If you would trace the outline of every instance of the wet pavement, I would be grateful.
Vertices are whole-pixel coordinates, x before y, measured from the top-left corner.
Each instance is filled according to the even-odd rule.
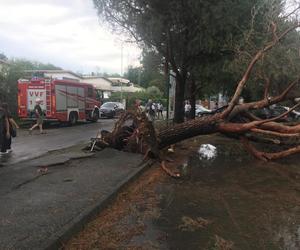
[[[220,137],[213,140],[199,140],[199,146],[208,143],[216,147],[213,157],[206,157],[197,150],[193,152],[189,158],[180,168],[183,175],[183,180],[169,183],[160,187],[160,192],[166,193],[160,201],[161,214],[158,220],[154,221],[154,225],[168,236],[166,242],[169,249],[221,249],[222,244],[230,249],[286,249],[295,250],[300,249],[300,180],[299,155],[280,162],[266,163],[257,160],[244,151],[240,144],[224,138]]]
[[[62,165],[53,165],[42,171],[36,166],[34,161],[26,163],[26,167],[17,164],[12,167],[12,171],[0,172],[0,249],[57,249],[61,242],[76,232],[84,226],[84,222],[88,221],[95,214],[104,207],[120,188],[146,167],[142,163],[142,155],[126,153],[111,149],[106,149],[87,158],[71,160]],[[53,160],[55,163],[57,155],[53,154]]]
[[[81,143],[85,143],[89,141],[91,137],[95,137],[98,130],[111,130],[115,122],[115,119],[100,119],[97,123],[93,123],[79,124],[75,126],[71,127],[52,127],[45,129],[46,134],[39,134],[38,130],[33,131],[32,135],[29,135],[28,130],[24,130],[22,129],[18,130],[18,136],[15,138],[13,138],[12,146],[13,152],[3,156],[0,156],[0,165],[9,165],[28,160],[39,156],[45,154],[50,151],[57,150],[65,148]]]
[[[281,161],[265,163],[255,159],[245,151],[239,142],[220,136],[204,136],[181,143],[175,149],[175,154],[169,153],[169,158],[175,162],[168,162],[169,167],[176,166],[182,175],[181,179],[173,179],[163,173],[158,166],[148,171],[137,181],[123,191],[116,200],[115,204],[101,214],[67,245],[66,249],[202,249],[206,250],[231,249],[251,250],[256,249],[277,250],[281,249],[292,250],[300,249],[300,181],[299,154]]]

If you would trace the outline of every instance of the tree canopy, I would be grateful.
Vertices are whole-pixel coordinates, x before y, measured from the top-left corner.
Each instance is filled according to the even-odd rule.
[[[39,70],[48,69],[46,70],[62,69],[50,63],[43,63],[35,61],[31,61],[26,59],[9,59],[3,54],[4,57],[7,58],[8,65],[2,68],[0,72],[0,99],[4,102],[8,102],[10,109],[13,114],[16,114],[17,108],[17,92],[18,90],[17,85],[17,81],[21,78],[27,74],[23,70]]]
[[[162,56],[158,53],[156,51],[152,50],[143,49],[141,61],[140,60],[141,66],[135,67],[129,67],[127,71],[124,76],[132,82],[137,84],[144,88],[147,88],[151,86],[156,86],[162,93],[166,93],[166,84],[163,69],[163,63]]]
[[[252,54],[254,48],[259,48],[272,36],[272,29],[271,25],[274,20],[278,21],[286,1],[280,0],[229,0],[219,1],[215,0],[209,1],[202,0],[198,1],[191,0],[181,1],[174,0],[166,1],[153,0],[149,1],[137,0],[93,0],[98,11],[100,18],[110,25],[115,31],[124,31],[145,47],[157,51],[175,73],[177,82],[176,87],[175,121],[179,122],[183,120],[183,104],[186,81],[189,75],[194,74],[198,79],[198,84],[204,85],[204,89],[211,92],[215,89],[227,90],[228,94],[232,93],[240,72],[232,63],[236,59],[241,60],[242,55]],[[287,24],[283,21],[277,27],[279,28]],[[246,64],[238,63],[241,67]],[[252,56],[248,56],[247,61]]]

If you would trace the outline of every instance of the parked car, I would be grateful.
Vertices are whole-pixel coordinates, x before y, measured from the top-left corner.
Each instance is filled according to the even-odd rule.
[[[262,119],[268,119],[277,117],[289,110],[289,108],[283,106],[278,105],[274,106],[271,106],[267,108],[264,108],[255,112],[255,115]],[[280,118],[278,121],[285,122],[289,122],[296,118],[296,114],[293,113],[293,110],[292,112]]]
[[[295,110],[294,110],[290,112],[290,116],[291,116],[295,119],[297,120],[300,119],[300,112]],[[281,106],[287,111],[291,108],[285,106]]]
[[[100,117],[114,118],[115,116],[119,115],[125,111],[124,105],[122,103],[118,102],[105,102],[100,108]]]
[[[211,114],[212,111],[208,109],[207,109],[201,105],[196,105],[196,116],[200,117],[204,115]]]

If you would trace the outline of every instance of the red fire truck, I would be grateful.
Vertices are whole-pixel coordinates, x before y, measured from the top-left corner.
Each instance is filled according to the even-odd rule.
[[[100,103],[97,99],[97,94],[95,88],[90,84],[78,82],[74,80],[62,80],[42,78],[33,78],[32,80],[26,80],[22,79],[18,81],[18,114],[20,118],[28,120],[35,119],[34,107],[36,104],[36,99],[40,99],[41,103],[40,105],[44,113],[45,121],[51,121],[68,122],[72,125],[79,121],[97,121],[100,115],[99,111]]]

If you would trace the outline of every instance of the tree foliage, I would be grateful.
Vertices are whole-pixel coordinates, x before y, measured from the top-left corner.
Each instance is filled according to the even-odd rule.
[[[51,64],[47,64],[39,62],[22,59],[10,59],[12,60],[7,60],[8,64],[1,69],[0,76],[0,98],[3,102],[7,102],[9,106],[12,113],[16,116],[17,110],[17,95],[18,91],[17,82],[18,80],[26,75],[25,70],[39,70],[48,69],[46,70],[62,69]]]
[[[151,99],[155,102],[159,102],[163,104],[164,107],[166,107],[167,103],[165,98],[163,96],[159,89],[153,86],[148,88],[144,91],[140,91],[132,93],[123,93],[123,97],[126,99],[127,109],[134,109],[136,100],[140,100],[141,101],[141,105],[145,106],[149,99]],[[111,97],[108,99],[111,101],[120,101],[120,94],[118,93],[112,93]]]
[[[127,72],[125,73],[125,77],[131,81],[131,82],[136,83],[142,87],[147,88],[151,86],[156,86],[162,93],[166,94],[166,86],[165,79],[163,71],[163,63],[161,55],[155,51],[151,50],[144,49],[142,54],[142,58],[140,62],[142,66],[136,67],[129,67]]]
[[[6,61],[8,59],[5,54],[1,53],[0,54],[0,59]]]
[[[158,52],[168,63],[171,69],[175,72],[177,81],[176,88],[175,121],[180,122],[183,118],[183,101],[187,77],[192,74],[196,75],[199,84],[211,93],[215,89],[232,90],[227,93],[233,92],[238,77],[235,73],[231,73],[228,66],[237,56],[238,51],[244,51],[251,44],[258,47],[267,40],[269,32],[265,33],[273,17],[277,17],[281,12],[284,1],[278,0],[229,0],[219,1],[215,0],[209,1],[202,0],[198,1],[191,0],[181,1],[174,0],[166,1],[153,0],[149,1],[137,0],[130,1],[124,0],[93,0],[101,18],[111,25],[114,30],[125,31],[143,45]],[[252,38],[251,43],[248,37]]]

